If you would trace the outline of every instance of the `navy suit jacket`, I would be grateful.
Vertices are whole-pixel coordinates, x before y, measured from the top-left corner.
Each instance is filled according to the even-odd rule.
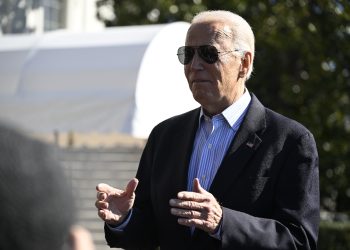
[[[311,133],[302,125],[264,107],[252,93],[252,99],[247,113],[238,131],[225,156],[209,190],[221,204],[223,211],[221,234],[221,240],[217,240],[201,230],[196,230],[191,235],[190,228],[177,224],[177,218],[170,213],[169,199],[176,197],[178,192],[186,190],[188,169],[194,140],[199,121],[200,108],[169,119],[156,126],[151,133],[141,158],[137,175],[139,182],[132,216],[125,230],[121,233],[112,232],[105,226],[106,240],[110,246],[134,249],[153,249],[158,246],[162,249],[279,249],[316,249],[319,220],[319,190],[318,157],[315,141]]]

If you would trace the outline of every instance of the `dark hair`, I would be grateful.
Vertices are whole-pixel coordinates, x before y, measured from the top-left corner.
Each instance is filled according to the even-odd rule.
[[[21,250],[59,250],[68,236],[69,229],[74,220],[72,194],[59,162],[55,159],[53,150],[50,146],[38,141],[29,138],[13,129],[3,125],[0,125],[0,227],[0,250],[12,249]]]

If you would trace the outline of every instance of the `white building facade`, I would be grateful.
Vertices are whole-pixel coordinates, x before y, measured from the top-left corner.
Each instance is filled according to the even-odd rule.
[[[60,29],[65,29],[78,32],[93,31],[98,31],[104,29],[104,24],[97,19],[97,11],[96,0],[16,0],[5,0],[0,2],[0,20],[1,28],[0,33],[4,35],[6,34],[23,33],[33,33],[40,34],[49,31]]]

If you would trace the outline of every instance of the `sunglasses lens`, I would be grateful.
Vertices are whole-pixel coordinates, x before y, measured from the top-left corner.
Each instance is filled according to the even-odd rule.
[[[185,65],[189,63],[192,59],[194,55],[195,52],[193,48],[185,46],[183,46],[179,48],[177,53],[178,57],[178,58],[180,62],[181,63]]]
[[[199,46],[197,50],[199,55],[206,63],[211,64],[215,63],[218,59],[218,53],[217,49],[213,46],[209,45],[202,45],[204,46]],[[187,46],[183,46],[179,48],[177,53],[179,61],[183,64],[186,65],[193,59],[195,52],[196,49],[193,47]]]
[[[213,46],[209,45],[204,45],[206,46],[200,46],[198,50],[199,55],[206,63],[211,64],[215,63],[218,59],[218,53],[217,49]]]

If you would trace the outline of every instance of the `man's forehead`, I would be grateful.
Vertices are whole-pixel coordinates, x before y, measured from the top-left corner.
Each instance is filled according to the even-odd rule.
[[[189,29],[187,35],[187,39],[192,37],[194,35],[206,38],[210,37],[212,39],[216,40],[220,40],[230,38],[232,38],[232,31],[231,27],[227,24],[223,22],[219,22],[209,21],[208,22],[204,22],[196,23],[192,24]]]

